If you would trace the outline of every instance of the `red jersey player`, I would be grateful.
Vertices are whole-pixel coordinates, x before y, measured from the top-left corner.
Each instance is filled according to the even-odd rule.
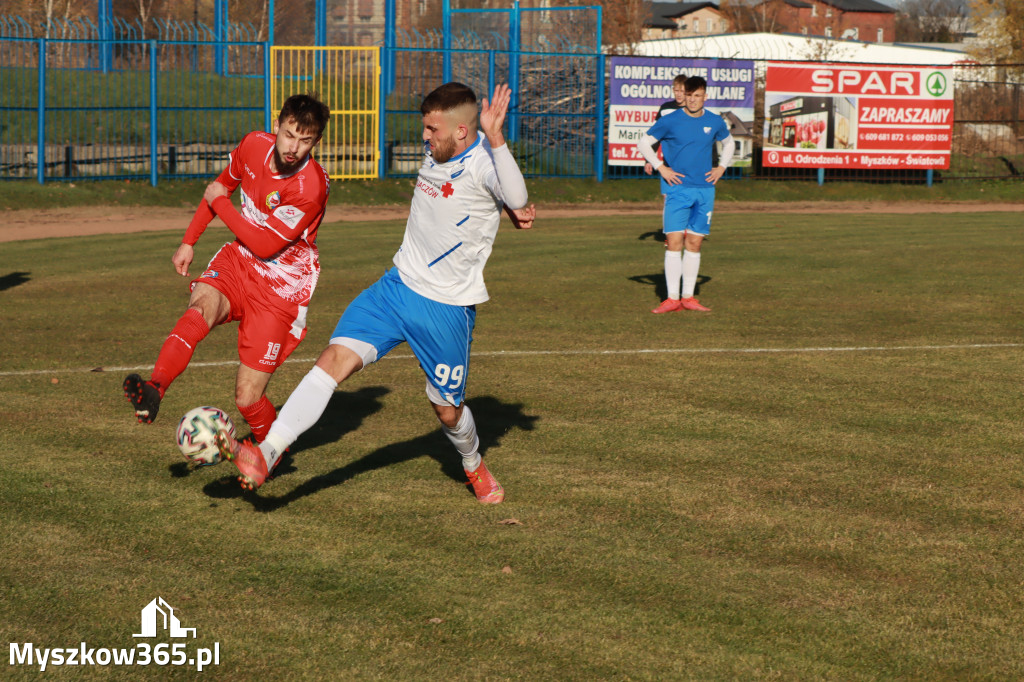
[[[130,374],[122,385],[140,423],[153,422],[166,389],[187,367],[195,348],[214,326],[238,320],[238,348],[240,364],[236,379],[235,402],[257,441],[262,441],[277,413],[265,394],[272,374],[306,336],[306,311],[318,278],[319,264],[316,237],[328,200],[329,180],[325,171],[311,156],[312,148],[318,143],[329,118],[329,109],[313,95],[294,95],[285,101],[272,134],[257,131],[247,134],[231,154],[228,167],[206,189],[204,197],[171,261],[178,273],[186,277],[194,256],[193,247],[216,213],[237,238],[220,249],[200,276],[193,280],[188,307],[162,345],[151,378],[145,382],[139,374]],[[241,192],[241,214],[235,209],[229,197],[239,187]]]

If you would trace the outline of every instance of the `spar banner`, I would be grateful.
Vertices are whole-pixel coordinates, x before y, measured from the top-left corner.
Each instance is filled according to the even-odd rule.
[[[635,145],[655,122],[658,109],[664,102],[673,100],[672,81],[679,74],[704,77],[708,84],[705,108],[724,117],[739,147],[732,165],[749,165],[752,151],[752,131],[754,115],[754,69],[752,61],[721,59],[676,59],[614,56],[610,62],[611,71],[609,103],[608,164],[618,166],[643,166],[645,162]]]
[[[944,169],[949,167],[953,121],[953,73],[951,67],[933,67],[870,65],[803,64],[768,62],[766,72],[763,165],[778,167],[874,169],[883,168]]]

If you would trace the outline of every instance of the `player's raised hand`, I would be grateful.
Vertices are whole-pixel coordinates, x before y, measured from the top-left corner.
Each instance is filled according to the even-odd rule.
[[[504,144],[502,129],[507,113],[511,97],[511,90],[507,84],[500,84],[495,87],[491,100],[484,98],[481,103],[480,126],[490,143],[493,149]]]
[[[179,274],[186,277],[188,276],[188,269],[194,258],[194,250],[192,246],[188,244],[182,243],[178,248],[172,258],[172,263]]]

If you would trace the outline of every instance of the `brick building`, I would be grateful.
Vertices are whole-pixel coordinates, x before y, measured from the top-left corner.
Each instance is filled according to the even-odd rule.
[[[773,32],[789,33],[881,43],[895,41],[896,9],[875,0],[767,0],[751,9],[767,19],[765,23],[770,25],[765,27]]]
[[[647,16],[642,35],[644,40],[691,37],[702,35],[727,33],[730,29],[729,23],[720,11],[718,5],[712,2],[646,2]]]

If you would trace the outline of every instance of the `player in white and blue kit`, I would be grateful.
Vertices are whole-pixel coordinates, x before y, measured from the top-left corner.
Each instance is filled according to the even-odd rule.
[[[444,431],[462,457],[464,468],[478,501],[495,505],[503,500],[504,492],[482,461],[475,422],[464,400],[476,304],[489,300],[482,273],[497,233],[503,205],[517,228],[530,229],[535,216],[522,175],[501,134],[511,91],[506,85],[497,86],[490,101],[484,98],[478,118],[476,97],[467,86],[449,82],[430,93],[421,105],[426,156],[419,172],[403,241],[393,260],[395,266],[349,304],[315,366],[294,390],[259,448],[220,434],[218,441],[223,455],[237,464],[243,486],[254,490],[262,484],[287,447],[319,420],[338,384],[406,341],[426,375],[426,392]]]
[[[704,108],[707,84],[701,76],[686,78],[684,102],[681,112],[659,118],[637,145],[643,156],[661,176],[662,192],[665,196],[663,227],[666,237],[665,272],[668,296],[653,312],[657,314],[682,310],[709,311],[694,296],[703,239],[709,235],[714,203],[715,185],[725,172],[733,156],[734,143],[724,119]],[[723,143],[718,165],[712,169],[712,149],[717,140]],[[658,158],[652,145],[660,143],[664,162]]]

